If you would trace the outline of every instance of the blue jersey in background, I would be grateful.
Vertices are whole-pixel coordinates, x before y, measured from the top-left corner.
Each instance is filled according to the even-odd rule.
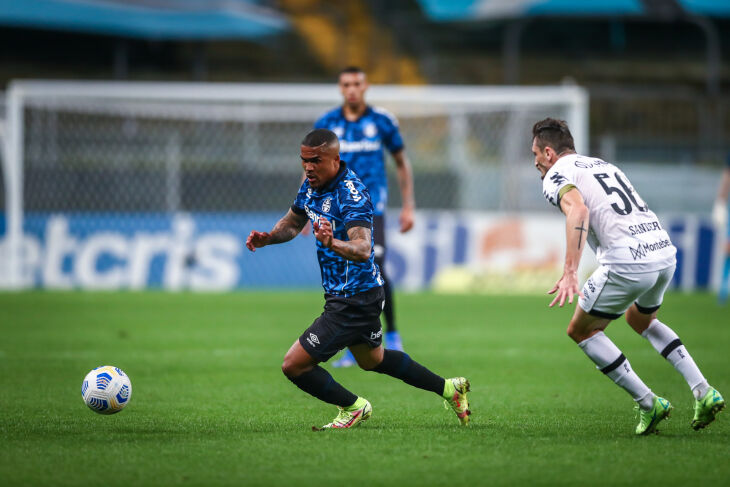
[[[387,203],[387,183],[385,163],[384,146],[392,153],[400,151],[404,146],[399,130],[397,119],[386,110],[377,107],[367,106],[366,111],[357,121],[348,121],[344,115],[343,108],[339,107],[324,114],[315,124],[314,128],[325,128],[334,132],[340,140],[340,157],[368,188],[372,201],[374,215],[382,215],[385,211]]]
[[[297,214],[306,214],[313,223],[324,217],[332,224],[334,239],[348,241],[347,230],[355,226],[363,226],[372,229],[373,213],[372,206],[367,189],[352,170],[348,169],[346,163],[341,163],[340,170],[334,179],[324,188],[313,189],[305,179],[291,208]],[[364,262],[356,262],[350,261],[323,246],[320,241],[316,240],[318,261],[320,266],[323,287],[326,293],[348,297],[383,285],[379,269],[374,261],[373,244],[371,240],[370,258]]]

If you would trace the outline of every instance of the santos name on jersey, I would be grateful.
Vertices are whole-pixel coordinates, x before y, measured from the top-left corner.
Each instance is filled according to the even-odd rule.
[[[373,213],[372,206],[367,189],[352,171],[347,168],[346,163],[341,162],[341,167],[335,178],[325,188],[313,189],[305,179],[291,208],[297,214],[306,214],[313,223],[324,217],[331,223],[335,239],[348,241],[347,230],[355,226],[363,226],[372,229]],[[373,240],[371,239],[370,258],[364,262],[349,261],[323,245],[320,241],[316,240],[318,261],[320,266],[323,287],[326,293],[348,297],[383,285],[379,270],[374,261]]]
[[[559,207],[560,198],[573,186],[579,190],[589,211],[590,226],[587,240],[601,265],[609,265],[618,271],[631,272],[645,272],[666,268],[676,263],[676,250],[655,214],[648,207],[631,185],[628,179],[619,168],[600,159],[571,154],[560,158],[548,171],[543,180],[543,194],[550,203]]]
[[[341,106],[326,113],[315,122],[314,129],[325,128],[334,132],[340,140],[340,156],[357,175],[368,189],[371,196],[375,214],[380,216],[384,213],[387,203],[387,181],[383,145],[392,153],[400,151],[404,146],[400,133],[397,120],[390,112],[381,108],[368,106],[363,115],[355,121],[348,121],[345,117]]]

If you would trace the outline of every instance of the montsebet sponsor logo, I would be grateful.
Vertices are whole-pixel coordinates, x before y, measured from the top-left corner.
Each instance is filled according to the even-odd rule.
[[[654,252],[668,247],[672,245],[671,240],[666,239],[653,243],[639,243],[636,248],[629,246],[629,249],[634,260],[640,259],[646,256],[650,252]]]

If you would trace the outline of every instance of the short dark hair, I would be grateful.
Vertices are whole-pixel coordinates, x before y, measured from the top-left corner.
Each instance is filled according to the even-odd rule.
[[[565,120],[554,119],[549,117],[534,124],[532,134],[537,146],[542,150],[547,146],[551,147],[559,154],[567,150],[575,151],[574,142],[572,135]]]
[[[352,65],[348,66],[341,70],[338,74],[338,79],[343,74],[365,74],[365,72],[360,68],[356,66]]]
[[[301,145],[309,147],[318,147],[324,144],[328,145],[328,146],[339,142],[336,134],[328,129],[321,128],[310,131],[304,138],[301,143]]]

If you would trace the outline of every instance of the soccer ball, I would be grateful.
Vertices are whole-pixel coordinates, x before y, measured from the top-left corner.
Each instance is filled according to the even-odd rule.
[[[131,383],[128,377],[121,369],[111,366],[101,366],[92,370],[87,374],[82,383],[81,393],[84,401],[89,408],[100,414],[113,414],[122,410],[128,403],[132,394],[132,388]]]

